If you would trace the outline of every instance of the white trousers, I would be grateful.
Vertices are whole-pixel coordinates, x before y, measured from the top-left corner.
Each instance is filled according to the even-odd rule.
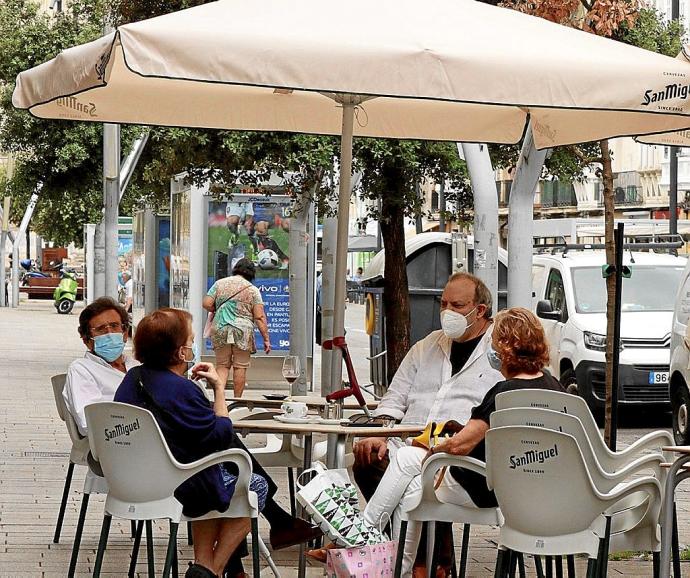
[[[363,512],[364,519],[371,525],[385,524],[390,516],[393,535],[393,539],[399,539],[400,516],[403,510],[413,501],[419,498],[422,491],[421,478],[422,461],[427,453],[425,449],[408,446],[399,449],[390,455],[390,463],[375,493]],[[474,505],[465,489],[447,472],[436,492],[439,500],[456,505]],[[411,575],[422,529],[422,523],[410,521],[407,530],[402,567],[402,577]]]

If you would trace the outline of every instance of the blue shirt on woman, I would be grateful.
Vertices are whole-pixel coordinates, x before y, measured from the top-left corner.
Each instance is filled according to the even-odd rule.
[[[158,370],[141,366],[128,372],[115,394],[114,400],[151,410],[159,425],[172,454],[179,462],[189,463],[229,447],[233,431],[230,418],[216,416],[209,400],[194,382],[169,370]],[[220,465],[214,465],[191,477],[176,489],[175,496],[183,506],[183,514],[192,517],[200,516],[213,510],[226,511],[234,492],[235,484],[224,481]],[[145,393],[141,391],[138,380],[139,370],[143,382],[158,409],[152,407]]]

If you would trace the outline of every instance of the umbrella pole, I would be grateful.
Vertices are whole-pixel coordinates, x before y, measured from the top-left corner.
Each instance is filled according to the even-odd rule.
[[[346,273],[351,183],[354,112],[354,99],[345,97],[342,102],[342,125],[338,208],[337,241],[335,257],[334,308],[333,323],[333,337],[344,336],[345,299],[346,295]],[[331,381],[328,391],[339,390],[342,379],[342,354],[340,348],[333,348],[331,364]]]

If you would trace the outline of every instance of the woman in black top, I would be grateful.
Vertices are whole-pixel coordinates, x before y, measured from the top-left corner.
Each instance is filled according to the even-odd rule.
[[[541,323],[534,314],[524,308],[512,308],[499,312],[495,317],[492,335],[492,348],[487,353],[491,365],[505,376],[505,380],[497,383],[486,395],[480,404],[473,409],[470,419],[458,433],[440,443],[428,451],[412,446],[399,449],[388,467],[378,488],[363,513],[364,522],[374,525],[387,514],[400,513],[404,501],[415,499],[421,491],[420,475],[424,460],[431,454],[442,452],[457,455],[469,455],[485,462],[484,438],[489,426],[490,415],[495,409],[495,397],[501,392],[519,389],[546,389],[563,391],[561,384],[543,369],[549,360],[549,349]],[[487,489],[484,476],[452,466],[449,475],[444,476],[437,491],[440,499],[450,503],[483,507],[495,506],[496,502],[492,492]],[[417,549],[421,524],[410,522],[405,542],[403,565],[403,575],[426,575],[426,569],[412,567],[414,553]]]

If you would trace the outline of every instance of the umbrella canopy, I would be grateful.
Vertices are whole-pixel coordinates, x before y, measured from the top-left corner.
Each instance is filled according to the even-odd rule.
[[[414,0],[352,0],[345,5],[327,0],[225,0],[127,25],[94,42],[67,50],[54,59],[19,75],[12,102],[39,117],[142,124],[341,134],[342,112],[332,99],[339,94],[358,95],[354,136],[367,136],[506,143],[519,142],[531,117],[537,147],[542,148],[615,136],[638,135],[690,128],[689,103],[690,64],[505,9],[466,0],[436,0],[427,4]]]

